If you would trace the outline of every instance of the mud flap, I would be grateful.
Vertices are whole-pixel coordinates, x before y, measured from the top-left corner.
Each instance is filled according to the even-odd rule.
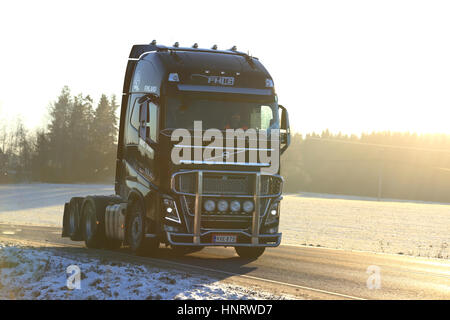
[[[65,203],[64,208],[63,220],[62,237],[69,237],[69,203]]]

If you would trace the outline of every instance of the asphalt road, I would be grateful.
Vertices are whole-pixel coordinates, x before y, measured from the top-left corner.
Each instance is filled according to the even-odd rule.
[[[232,248],[206,248],[199,252],[182,257],[175,256],[170,249],[161,248],[157,254],[150,257],[134,257],[125,249],[114,251],[102,251],[105,257],[140,263],[156,264],[162,266],[195,270],[201,273],[207,273],[225,281],[242,283],[243,285],[262,284],[273,291],[294,294],[300,298],[317,299],[450,299],[450,260],[419,258],[407,256],[328,249],[324,248],[280,245],[280,247],[267,249],[264,255],[255,261],[247,261],[239,259]],[[8,225],[0,225],[0,241],[7,239],[21,241],[30,241],[35,245],[57,246],[62,250],[71,250],[72,255],[77,253],[73,251],[74,247],[85,251],[83,242],[75,242],[60,238],[60,228]]]

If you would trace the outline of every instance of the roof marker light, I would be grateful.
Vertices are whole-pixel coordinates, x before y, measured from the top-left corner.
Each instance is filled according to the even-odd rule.
[[[268,77],[265,82],[265,87],[273,88],[274,86],[273,80],[272,79],[268,79]]]
[[[211,49],[213,50],[217,50],[218,47],[215,43]]]
[[[194,48],[196,48],[194,49],[198,48],[198,44],[197,43],[193,43],[195,44],[191,47]]]
[[[151,45],[156,45],[156,40],[153,40],[151,43]]]
[[[179,42],[175,42],[173,46],[174,47],[178,48],[179,46]]]
[[[178,73],[170,73],[168,79],[169,82],[179,82],[179,78]]]
[[[237,51],[237,47],[235,45],[229,50],[233,51]]]

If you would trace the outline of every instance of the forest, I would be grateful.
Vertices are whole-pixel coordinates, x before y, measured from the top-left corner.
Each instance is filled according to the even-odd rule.
[[[118,120],[116,114],[118,106],[115,95],[109,98],[103,94],[100,99],[98,105],[94,108],[92,98],[88,95],[79,94],[72,97],[69,87],[64,87],[58,97],[49,107],[49,120],[46,128],[30,132],[19,118],[13,125],[13,129],[7,127],[5,123],[0,128],[0,183],[33,182],[31,181],[62,183],[87,182],[112,182],[115,171],[116,146],[118,127]]]
[[[450,202],[450,135],[440,134],[425,134],[390,132],[380,132],[364,133],[359,136],[355,135],[332,134],[326,130],[319,134],[314,133],[303,136],[299,134],[293,135],[290,147],[281,161],[281,172],[285,179],[284,191],[289,192],[296,192],[303,191],[308,192],[355,195],[382,198],[419,200],[445,202]]]
[[[285,179],[284,191],[288,193],[306,192],[339,194],[386,198],[450,202],[450,135],[442,134],[421,134],[406,132],[375,132],[350,135],[326,131],[303,135],[296,133],[292,135],[291,145],[281,159],[281,173]],[[50,104],[46,128],[29,131],[19,118],[12,124],[0,123],[0,183],[39,182],[64,183],[112,183],[114,179],[118,126],[116,97],[103,94],[95,107],[91,96],[82,94],[72,95],[69,87],[64,87],[55,101]]]

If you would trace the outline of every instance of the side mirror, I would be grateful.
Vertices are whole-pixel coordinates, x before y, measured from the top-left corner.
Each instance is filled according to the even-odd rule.
[[[143,96],[138,100],[138,104],[142,104],[148,101],[149,101],[155,104],[159,105],[159,96],[153,93],[150,93]]]
[[[280,153],[281,154],[285,152],[289,146],[291,141],[290,132],[289,117],[287,109],[283,106],[279,104],[279,109],[281,110],[281,114],[280,133],[280,142],[281,146]]]

